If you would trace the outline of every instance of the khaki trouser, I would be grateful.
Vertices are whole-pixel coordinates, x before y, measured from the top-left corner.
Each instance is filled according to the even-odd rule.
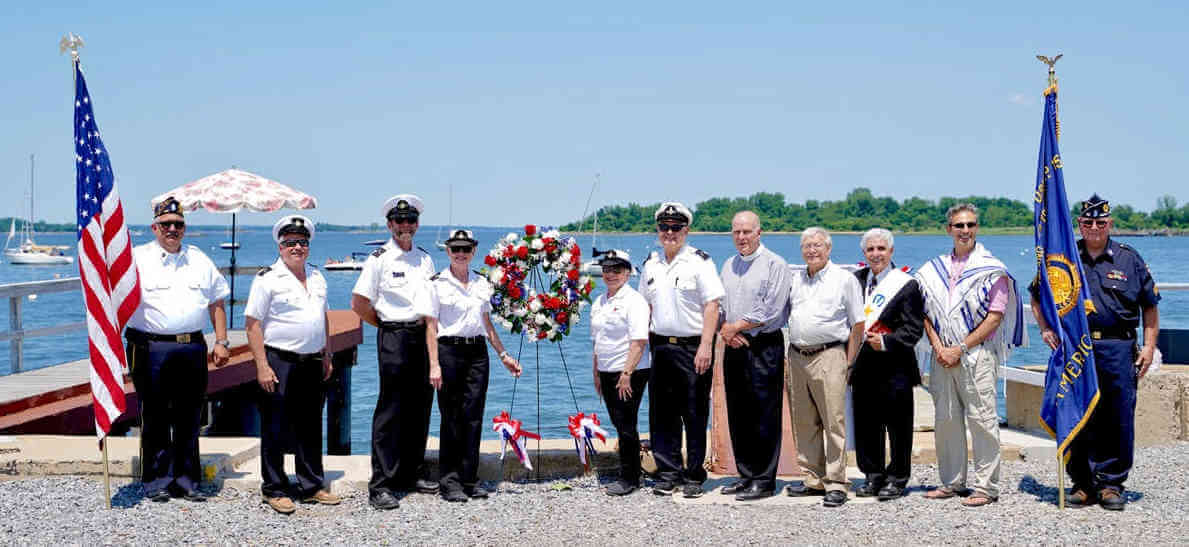
[[[999,364],[993,353],[981,345],[963,354],[961,366],[945,368],[934,358],[931,369],[929,385],[935,406],[935,438],[940,482],[946,486],[958,489],[968,486],[977,492],[998,498],[1001,456],[1000,449],[999,418],[997,412],[997,378]],[[973,457],[973,480],[967,483],[968,458],[966,436],[969,427]]]
[[[799,463],[806,474],[805,486],[810,488],[843,491],[847,489],[846,468],[846,382],[848,365],[844,346],[835,346],[807,358],[791,347],[788,351],[788,368],[786,376],[786,386],[790,402],[790,417],[793,424]]]

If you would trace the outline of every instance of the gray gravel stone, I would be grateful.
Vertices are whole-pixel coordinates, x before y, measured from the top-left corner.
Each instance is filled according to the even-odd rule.
[[[224,489],[204,505],[177,500],[162,504],[146,501],[138,484],[120,483],[110,512],[100,508],[102,484],[93,477],[61,477],[0,481],[0,544],[159,544],[163,543],[240,544],[486,544],[522,542],[552,544],[739,543],[882,544],[1084,544],[1089,543],[1186,544],[1189,540],[1189,442],[1140,450],[1128,486],[1129,505],[1123,513],[1109,513],[1098,507],[1058,511],[1054,463],[1004,462],[1001,502],[977,509],[963,508],[956,499],[933,502],[922,497],[923,488],[938,483],[934,466],[915,466],[910,496],[891,502],[830,508],[807,506],[683,505],[643,490],[623,498],[607,497],[593,477],[537,484],[506,483],[489,499],[454,505],[431,495],[413,494],[402,500],[401,509],[380,513],[369,508],[364,491],[348,497],[340,507],[301,505],[295,515],[280,516],[261,503],[258,493]]]

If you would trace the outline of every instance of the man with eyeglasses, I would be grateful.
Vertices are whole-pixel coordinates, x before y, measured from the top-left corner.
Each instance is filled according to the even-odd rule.
[[[325,488],[322,458],[322,408],[325,396],[324,383],[332,374],[332,363],[326,345],[329,338],[327,314],[327,284],[321,273],[308,262],[310,242],[316,231],[313,221],[301,215],[291,215],[280,218],[271,231],[280,257],[275,263],[260,270],[253,281],[245,311],[245,329],[256,366],[258,383],[262,391],[259,406],[261,421],[261,468],[263,501],[278,513],[289,514],[296,510],[292,495],[306,503],[337,505],[342,500]],[[295,493],[284,469],[284,455],[291,445],[295,458],[297,483]]]
[[[1099,388],[1099,401],[1087,424],[1070,446],[1066,469],[1073,481],[1070,495],[1065,499],[1070,506],[1081,507],[1098,503],[1107,510],[1123,510],[1125,506],[1124,485],[1133,463],[1137,382],[1147,373],[1153,361],[1159,329],[1158,304],[1160,297],[1148,267],[1135,249],[1109,238],[1113,223],[1109,202],[1095,194],[1081,204],[1081,212],[1078,219],[1082,238],[1078,243],[1082,265],[1095,311],[1087,315]],[[1046,322],[1040,308],[1039,288],[1034,280],[1031,286],[1033,313],[1046,344],[1055,349],[1060,342],[1058,336]],[[1136,328],[1143,319],[1143,347],[1137,345]]]
[[[798,462],[807,475],[801,485],[789,485],[786,494],[793,497],[821,496],[825,507],[839,507],[847,502],[846,453],[846,389],[848,368],[857,353],[864,325],[863,300],[859,283],[855,276],[830,261],[832,241],[828,232],[818,226],[803,230],[800,241],[801,253],[807,269],[793,273],[789,298],[791,309],[788,322],[788,357],[786,382],[790,403],[790,411],[798,452]]]
[[[1000,440],[997,407],[997,383],[999,366],[1006,361],[1011,349],[1024,343],[1022,309],[1015,283],[1005,265],[976,240],[978,229],[978,210],[973,204],[961,203],[948,208],[946,230],[954,241],[951,252],[938,256],[918,269],[915,277],[924,295],[926,316],[925,329],[933,354],[928,386],[935,402],[935,441],[941,486],[925,494],[926,499],[946,499],[966,493],[968,484],[974,490],[960,502],[967,507],[980,507],[997,501],[1000,489]],[[973,455],[973,480],[968,483],[967,428]]]
[[[133,254],[142,287],[141,304],[130,318],[125,333],[128,364],[139,402],[141,426],[141,480],[147,498],[155,502],[168,502],[172,496],[198,502],[207,498],[198,488],[201,478],[198,438],[202,407],[207,385],[207,346],[202,331],[209,319],[214,327],[216,339],[212,359],[217,367],[224,365],[229,356],[224,299],[231,293],[227,283],[214,264],[197,246],[182,244],[186,227],[181,204],[171,196],[154,206],[153,241],[134,247]]]
[[[425,493],[437,493],[439,484],[425,478],[424,460],[434,390],[429,383],[429,358],[427,353],[425,316],[429,314],[429,280],[435,273],[434,261],[425,250],[414,246],[413,241],[424,207],[421,198],[411,194],[399,194],[389,199],[381,209],[392,237],[368,257],[353,290],[350,307],[366,322],[378,328],[377,343],[380,389],[372,423],[372,476],[369,484],[370,504],[379,511],[399,508],[396,493],[413,489]]]
[[[653,373],[649,387],[650,405],[649,416],[652,448],[660,479],[654,484],[653,492],[658,495],[671,495],[680,487],[684,497],[699,498],[704,492],[702,484],[708,477],[703,465],[705,459],[713,346],[719,315],[719,300],[724,296],[724,289],[709,254],[686,244],[693,213],[680,202],[664,202],[654,214],[662,251],[652,253],[644,264],[637,289],[649,303],[651,311],[651,327],[649,338]],[[683,426],[686,440],[686,457],[683,462],[681,448]]]
[[[775,490],[782,434],[782,413],[784,397],[784,344],[781,329],[788,321],[791,273],[785,260],[761,243],[762,230],[759,217],[753,211],[740,211],[732,219],[732,237],[738,253],[726,260],[720,273],[726,296],[722,299],[723,321],[719,334],[725,344],[723,369],[728,421],[733,452],[740,480],[722,489],[723,494],[734,494],[739,502],[771,497]]]

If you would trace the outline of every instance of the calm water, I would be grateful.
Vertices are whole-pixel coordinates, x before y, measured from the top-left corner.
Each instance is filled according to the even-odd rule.
[[[564,437],[566,417],[577,409],[605,414],[605,407],[595,394],[591,378],[589,326],[584,316],[582,325],[561,344],[524,344],[498,326],[506,346],[515,355],[519,349],[526,372],[515,383],[494,357],[486,413],[487,424],[498,411],[511,407],[515,393],[513,416],[525,422],[527,428],[550,437]],[[364,342],[359,351],[359,362],[353,371],[352,448],[357,453],[368,453],[371,416],[378,391],[374,328],[365,325]],[[1189,276],[1180,270],[1178,259],[1189,251],[1189,238],[1126,238],[1120,240],[1137,248],[1159,282],[1189,282]],[[44,295],[24,303],[24,325],[26,329],[85,320],[79,292]],[[25,344],[25,370],[86,358],[85,332],[28,340]],[[983,236],[979,240],[1001,259],[1024,285],[1034,274],[1031,236]],[[329,257],[341,258],[363,248],[363,242],[386,234],[323,233],[318,233],[311,251],[311,262],[320,265]],[[896,238],[896,263],[916,267],[951,246],[947,236],[905,236]],[[242,232],[237,260],[240,265],[270,264],[276,259],[275,247],[267,231]],[[77,266],[17,266],[0,264],[0,284],[77,276]],[[1189,329],[1189,291],[1167,291],[1161,305],[1161,327]],[[657,244],[653,235],[602,236],[595,245],[600,249],[614,247],[630,251],[637,266]],[[351,289],[358,272],[326,272],[331,308],[348,309]],[[718,267],[735,250],[726,235],[690,236],[690,243],[710,253]],[[1049,356],[1034,326],[1029,325],[1032,346],[1013,353],[1011,365],[1042,364]],[[199,246],[220,265],[227,265],[230,253],[217,247],[228,235],[209,232],[199,237],[187,237],[187,242]],[[800,263],[797,235],[769,235],[763,238],[764,244],[791,262]],[[861,261],[857,236],[835,236],[833,258],[838,263]],[[446,256],[433,245],[437,228],[423,226],[416,242],[431,253],[439,269],[446,267]],[[483,250],[509,229],[475,228]],[[72,234],[38,235],[38,243],[74,245]],[[236,279],[236,294],[245,300],[252,278],[243,276]],[[0,374],[10,371],[8,349],[0,346]],[[8,305],[0,302],[0,321],[8,325]],[[431,434],[438,434],[438,415],[435,407]],[[242,310],[237,308],[233,324],[242,326]],[[578,239],[588,257],[589,236]],[[138,244],[151,239],[151,234],[133,237]],[[571,384],[578,402],[571,396]]]

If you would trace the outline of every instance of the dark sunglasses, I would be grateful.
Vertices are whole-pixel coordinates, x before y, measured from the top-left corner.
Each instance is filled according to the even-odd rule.
[[[390,217],[389,220],[396,224],[416,224],[420,221],[418,218],[400,217],[401,218]]]
[[[186,223],[183,221],[161,221],[156,223],[160,227],[168,229],[183,229],[186,227]]]
[[[1085,227],[1095,227],[1102,228],[1108,225],[1108,220],[1079,220],[1080,224]]]
[[[473,246],[452,246],[448,248],[451,253],[471,253],[473,250]]]
[[[682,230],[687,225],[682,224],[658,223],[657,226],[658,231],[663,232],[678,232]]]
[[[288,239],[280,242],[281,247],[290,248],[297,246],[308,248],[311,242],[307,239]]]
[[[970,229],[974,228],[978,226],[978,222],[968,222],[964,223],[952,223],[951,226],[956,229]]]

